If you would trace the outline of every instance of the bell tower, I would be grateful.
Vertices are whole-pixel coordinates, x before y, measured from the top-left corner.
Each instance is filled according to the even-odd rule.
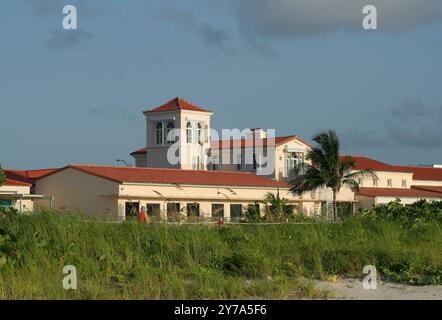
[[[177,97],[154,109],[143,111],[146,118],[146,166],[148,167],[207,170],[207,153],[210,147],[210,123],[213,113],[189,102],[180,97]]]

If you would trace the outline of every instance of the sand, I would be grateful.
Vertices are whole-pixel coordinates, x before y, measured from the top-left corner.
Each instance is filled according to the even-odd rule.
[[[381,280],[377,280],[377,289],[366,290],[363,287],[361,279],[345,278],[340,278],[336,282],[318,281],[314,281],[319,288],[331,291],[333,299],[365,300],[442,300],[442,285],[418,286],[407,285],[389,282],[385,282]]]

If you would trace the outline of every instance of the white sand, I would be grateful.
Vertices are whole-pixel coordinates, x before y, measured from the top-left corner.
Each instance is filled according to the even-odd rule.
[[[336,282],[319,281],[315,281],[315,283],[319,288],[329,290],[334,298],[338,299],[375,300],[442,300],[442,285],[420,286],[416,286],[406,285],[388,282],[384,282],[380,280],[377,281],[377,289],[367,290],[363,288],[362,281],[361,279],[343,278],[345,279],[340,279]]]

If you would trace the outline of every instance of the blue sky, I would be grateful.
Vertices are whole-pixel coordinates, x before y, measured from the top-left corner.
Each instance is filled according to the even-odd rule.
[[[178,95],[215,112],[212,126],[218,129],[260,127],[277,129],[277,135],[296,134],[308,140],[321,129],[336,129],[343,142],[343,151],[348,154],[367,155],[386,162],[402,164],[419,164],[442,163],[442,2],[434,0],[413,1],[391,1],[388,7],[380,0],[365,1],[325,0],[312,1],[262,0],[119,1],[115,0],[62,1],[56,0],[4,0],[0,12],[0,161],[4,168],[26,169],[62,166],[71,163],[115,164],[117,158],[130,159],[129,153],[145,144],[145,124],[142,111],[160,104]],[[368,3],[378,5],[379,25],[377,31],[362,31],[362,6]],[[62,9],[65,4],[77,5],[79,30],[66,32],[62,28]]]

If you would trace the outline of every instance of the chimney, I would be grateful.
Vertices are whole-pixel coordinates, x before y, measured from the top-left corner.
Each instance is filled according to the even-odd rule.
[[[267,137],[267,132],[262,128],[254,128],[250,130],[250,137],[247,137],[251,139],[257,138],[255,139],[263,139]]]

